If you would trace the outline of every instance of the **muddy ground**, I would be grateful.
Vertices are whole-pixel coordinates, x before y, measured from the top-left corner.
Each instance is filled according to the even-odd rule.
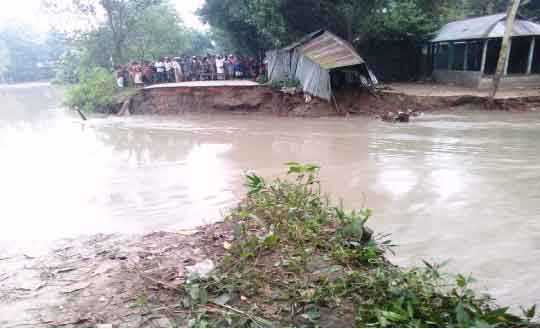
[[[201,228],[197,230],[172,233],[159,232],[144,236],[102,235],[63,241],[46,255],[36,257],[22,254],[5,257],[0,254],[0,327],[169,327],[182,324],[185,314],[181,314],[175,306],[180,303],[180,295],[170,289],[163,289],[163,285],[177,286],[186,280],[186,268],[209,259],[216,261],[225,251],[230,232],[226,226],[218,224]]]
[[[353,89],[335,90],[335,97],[330,102],[313,97],[307,103],[302,92],[286,93],[263,86],[257,86],[175,87],[144,89],[139,91],[128,99],[122,98],[115,107],[114,113],[175,115],[196,112],[203,113],[223,112],[272,114],[270,115],[301,117],[325,117],[330,116],[361,115],[384,116],[391,112],[430,112],[454,110],[486,110],[527,111],[540,109],[540,92],[536,90],[503,91],[492,103],[484,93],[471,90],[452,89],[451,85],[444,89],[440,86],[413,84],[382,87],[375,91],[357,88]]]

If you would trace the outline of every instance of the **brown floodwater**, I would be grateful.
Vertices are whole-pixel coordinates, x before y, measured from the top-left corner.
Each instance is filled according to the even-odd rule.
[[[447,270],[473,274],[478,280],[478,288],[486,288],[504,303],[527,305],[540,302],[540,158],[540,114],[472,111],[425,115],[408,124],[390,124],[366,117],[306,119],[235,115],[202,115],[167,117],[94,118],[86,122],[60,108],[60,90],[44,85],[25,85],[0,89],[2,104],[0,111],[0,246],[4,253],[19,248],[36,248],[54,240],[98,233],[142,233],[189,228],[218,220],[243,197],[243,172],[252,170],[269,178],[284,174],[284,163],[291,161],[316,163],[322,166],[322,178],[324,189],[352,209],[366,204],[375,211],[370,225],[379,232],[391,233],[398,246],[393,261],[403,265],[419,264],[423,259],[440,262],[450,260]]]

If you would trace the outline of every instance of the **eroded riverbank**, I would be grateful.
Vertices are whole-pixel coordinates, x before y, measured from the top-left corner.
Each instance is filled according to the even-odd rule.
[[[337,90],[331,102],[315,98],[304,98],[300,90],[284,92],[248,81],[213,81],[156,85],[135,91],[133,95],[128,97],[120,97],[116,105],[105,111],[124,115],[128,114],[145,115],[183,115],[187,113],[222,113],[265,114],[294,117],[315,117],[344,116],[352,114],[383,116],[391,112],[410,112],[415,113],[481,109],[491,111],[495,110],[512,111],[534,111],[540,109],[540,92],[534,89],[501,91],[500,95],[491,101],[485,92],[447,86],[445,91],[444,86],[429,84],[404,84],[388,85],[376,91],[370,91],[358,89]]]
[[[294,160],[321,164],[325,189],[350,208],[367,205],[374,209],[372,225],[376,231],[390,233],[399,244],[394,262],[406,266],[417,264],[423,259],[439,261],[450,260],[448,271],[472,274],[480,280],[478,289],[488,289],[502,304],[529,305],[539,302],[537,286],[540,224],[538,220],[540,196],[534,182],[538,181],[538,146],[540,118],[537,112],[520,113],[455,110],[423,115],[407,125],[396,125],[365,117],[310,119],[216,114],[208,115],[112,117],[81,122],[77,116],[67,116],[58,107],[53,89],[4,91],[6,103],[1,114],[0,151],[4,170],[0,172],[2,197],[0,242],[3,259],[7,250],[48,244],[60,239],[103,233],[110,234],[144,235],[155,231],[187,229],[218,220],[244,196],[243,175],[244,170],[255,170],[265,177],[276,177],[282,173],[283,163]]]

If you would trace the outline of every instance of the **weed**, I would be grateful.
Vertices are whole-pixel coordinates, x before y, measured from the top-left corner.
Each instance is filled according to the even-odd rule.
[[[184,306],[192,311],[188,325],[202,327],[340,326],[381,327],[515,327],[538,326],[533,321],[536,314],[536,307],[523,310],[523,318],[510,314],[507,308],[498,308],[488,296],[478,296],[470,287],[473,278],[464,275],[450,276],[442,272],[442,266],[425,262],[424,266],[407,269],[396,267],[386,260],[385,255],[394,245],[387,235],[374,235],[366,225],[372,216],[372,211],[367,208],[356,211],[346,211],[343,206],[335,207],[321,194],[318,165],[287,163],[289,179],[278,179],[268,182],[256,174],[246,174],[248,197],[227,219],[234,225],[234,241],[211,278],[186,284],[182,287]]]

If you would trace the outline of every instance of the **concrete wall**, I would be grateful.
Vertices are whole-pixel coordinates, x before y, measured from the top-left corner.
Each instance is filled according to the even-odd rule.
[[[472,88],[487,89],[491,87],[492,83],[492,76],[483,75],[479,72],[471,71],[461,71],[439,70],[435,70],[433,73],[433,77],[436,82]],[[526,75],[522,74],[520,75],[511,75],[503,76],[500,83],[500,88],[510,89],[515,88],[540,88],[540,74],[536,74]]]
[[[447,84],[452,84],[460,86],[468,87],[473,88],[478,88],[482,76],[480,72],[470,71],[462,71],[440,70],[436,70],[433,72],[433,76],[436,82]]]
[[[510,89],[515,88],[540,88],[540,74],[532,74],[530,75],[511,75],[503,76],[500,83],[500,88]],[[484,76],[480,79],[479,88],[482,89],[486,89],[491,88],[492,84],[492,76]]]

